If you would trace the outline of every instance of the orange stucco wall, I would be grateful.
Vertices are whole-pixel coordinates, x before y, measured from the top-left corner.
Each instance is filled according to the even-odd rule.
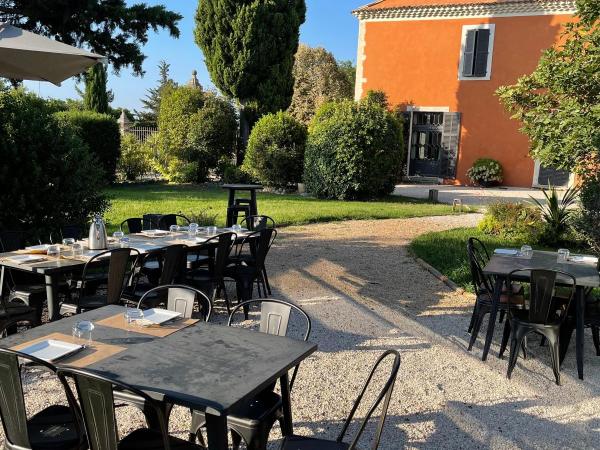
[[[529,146],[528,139],[518,131],[520,123],[510,119],[494,93],[499,86],[513,83],[522,75],[534,71],[543,49],[550,47],[560,39],[561,25],[573,17],[572,16],[539,16],[467,19],[366,22],[363,70],[363,94],[372,89],[386,91],[391,104],[411,105],[425,107],[438,106],[462,113],[462,127],[457,169],[457,183],[468,184],[466,172],[478,157],[491,157],[499,160],[504,168],[505,176],[504,184],[512,186],[531,186],[533,181],[534,162],[528,155]],[[458,76],[463,25],[495,23],[495,31],[491,77],[490,81],[478,80],[459,81]]]

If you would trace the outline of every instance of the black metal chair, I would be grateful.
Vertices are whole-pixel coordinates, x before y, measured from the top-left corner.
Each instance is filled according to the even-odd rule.
[[[158,222],[158,229],[165,230],[169,230],[171,225],[177,225],[180,218],[184,223],[185,225],[189,225],[191,223],[190,219],[185,216],[181,214],[166,214],[161,217]]]
[[[81,278],[73,283],[76,294],[61,304],[60,314],[68,313],[77,314],[81,312],[96,309],[111,304],[121,303],[123,292],[128,275],[132,273],[140,258],[140,254],[138,250],[131,248],[119,248],[102,252],[96,255],[85,264]],[[98,288],[106,281],[106,295],[97,293]]]
[[[154,229],[158,228],[158,224],[148,218],[141,218],[129,218],[125,220],[120,224],[119,229],[122,231],[126,231],[130,234],[141,233],[145,229]],[[124,229],[124,225],[126,225],[127,230]]]
[[[52,405],[45,408],[28,419],[23,390],[23,375],[22,368],[25,366],[37,369],[44,369],[55,374],[56,369],[53,365],[28,355],[8,349],[0,348],[0,403],[0,414],[5,436],[5,448],[11,450],[20,450],[83,449],[87,448],[87,443],[80,424],[76,409],[62,405]]]
[[[233,260],[234,264],[226,268],[225,273],[225,277],[234,279],[236,283],[237,298],[243,302],[252,299],[255,283],[257,284],[258,294],[261,297],[267,293],[266,283],[264,277],[266,257],[277,235],[277,229],[266,228],[247,235],[243,240]],[[252,254],[253,258],[248,259],[243,256]],[[244,249],[248,249],[245,254]]]
[[[240,225],[251,231],[258,231],[269,228],[276,229],[276,222],[271,217],[264,215],[253,215],[245,218]],[[263,264],[263,278],[267,294],[272,296],[272,293],[266,268]],[[253,249],[251,246],[251,255],[241,255],[242,259],[246,258],[244,262],[252,264],[254,259]],[[269,245],[269,251],[272,244]]]
[[[549,344],[552,366],[557,385],[560,385],[560,344],[559,337],[562,325],[567,317],[568,311],[576,290],[576,279],[569,273],[558,271],[526,268],[512,271],[508,277],[509,283],[517,274],[521,275],[525,272],[530,272],[530,283],[529,306],[528,310],[518,309],[514,302],[508,301],[508,319],[505,326],[500,353],[502,355],[508,343],[509,337],[511,342],[509,363],[506,377],[510,379],[518,358],[519,348],[523,345],[525,337],[529,334],[535,332],[546,338]],[[557,280],[564,289],[570,289],[570,295],[557,301],[554,296]]]
[[[156,287],[146,292],[140,299],[137,306],[139,310],[149,306],[156,302],[155,297],[161,298],[166,304],[166,309],[172,311],[180,312],[183,318],[190,318],[195,310],[195,304],[198,303],[198,312],[203,321],[207,322],[211,319],[212,307],[210,299],[201,291],[193,287],[184,285],[173,284]],[[151,299],[148,305],[146,302],[147,299]]]
[[[257,450],[266,448],[270,431],[274,423],[283,419],[282,398],[273,391],[275,384],[263,391],[249,403],[228,415],[228,425],[232,432],[234,448],[238,447],[242,438],[246,443],[249,449]],[[310,318],[300,307],[288,302],[272,299],[265,299],[261,300],[253,300],[237,305],[232,311],[229,317],[228,326],[232,326],[236,312],[246,308],[253,304],[260,304],[261,308],[260,325],[259,332],[280,336],[286,336],[288,332],[288,325],[292,311],[296,311],[302,319],[303,340],[307,341],[310,335],[312,325]],[[190,431],[190,440],[194,442],[205,422],[205,416],[203,412],[193,410]],[[299,369],[299,364],[294,367],[289,384],[289,390],[291,391]]]
[[[237,234],[230,232],[226,232],[212,237],[200,245],[195,251],[198,252],[207,251],[213,255],[211,263],[208,268],[200,268],[192,270],[187,273],[187,282],[204,290],[210,298],[213,304],[222,290],[228,313],[231,314],[231,307],[224,279],[226,269],[229,262],[231,251],[237,239]]]
[[[91,450],[131,450],[136,449],[195,450],[204,448],[168,434],[168,422],[160,403],[153,399],[144,392],[126,384],[85,370],[65,367],[57,370],[59,378],[69,394],[68,398],[73,408],[80,406],[82,413],[84,426],[88,437],[89,446]],[[135,430],[119,440],[115,410],[114,393],[116,388],[121,392],[128,392],[143,399],[148,409],[155,417],[159,429],[151,429],[143,428]],[[79,402],[78,406],[68,380],[73,380],[78,394]]]
[[[122,295],[123,299],[137,303],[146,292],[158,286],[169,285],[179,283],[185,279],[186,259],[187,251],[188,247],[183,244],[175,244],[164,248],[159,252],[148,254],[139,262],[143,266],[147,258],[158,257],[159,263],[159,275],[154,283],[134,282],[130,288],[125,290]],[[159,300],[154,306],[160,304]]]
[[[357,445],[371,417],[380,404],[383,402],[381,413],[371,448],[373,450],[378,448],[396,378],[400,364],[400,354],[394,350],[386,350],[379,358],[372,369],[357,399],[350,412],[338,437],[335,441],[296,436],[289,436],[284,438],[280,450],[344,450],[348,449],[353,450],[357,448]],[[368,411],[351,443],[345,443],[344,438],[349,427],[367,389],[375,373],[381,364],[389,356],[393,357],[393,361],[389,377],[380,392],[372,406]]]

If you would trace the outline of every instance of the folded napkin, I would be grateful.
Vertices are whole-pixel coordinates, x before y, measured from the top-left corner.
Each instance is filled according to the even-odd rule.
[[[45,261],[47,260],[47,257],[40,255],[34,255],[25,254],[21,255],[17,255],[6,258],[8,260],[14,263],[19,264],[30,264]]]
[[[598,263],[598,258],[593,256],[585,255],[571,255],[568,259],[569,262],[580,263],[585,263],[594,264]]]
[[[519,253],[519,251],[515,249],[504,249],[500,248],[494,250],[494,254],[502,255],[507,256],[517,256]]]

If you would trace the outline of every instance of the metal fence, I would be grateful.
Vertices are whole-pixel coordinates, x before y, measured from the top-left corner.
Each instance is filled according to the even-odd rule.
[[[144,142],[152,135],[159,130],[155,127],[146,127],[136,126],[138,127],[133,127],[126,129],[126,132],[134,135],[140,142]]]

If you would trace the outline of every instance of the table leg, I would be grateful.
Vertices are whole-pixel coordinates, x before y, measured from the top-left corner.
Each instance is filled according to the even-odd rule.
[[[293,425],[290,394],[289,381],[288,373],[287,372],[280,377],[280,382],[283,414],[282,433],[283,436],[291,436],[293,433]]]
[[[57,293],[58,290],[56,281],[54,275],[45,275],[46,292],[48,312],[48,316],[50,321],[52,321],[60,319],[59,308],[59,301]]]
[[[250,211],[250,215],[252,215],[254,216],[258,214],[257,210],[256,191],[257,190],[251,190],[250,195],[251,193]]]
[[[585,300],[584,292],[583,288],[578,286],[576,290],[576,350],[577,368],[579,379],[583,379],[583,363],[584,341],[584,322]]]
[[[504,281],[502,277],[498,276],[495,283],[493,296],[492,299],[492,308],[490,314],[484,347],[482,358],[482,361],[486,361],[493,338],[494,331],[500,299],[502,288]]]
[[[205,415],[207,431],[208,449],[211,450],[228,450],[227,421],[227,416],[216,416],[208,413]]]

